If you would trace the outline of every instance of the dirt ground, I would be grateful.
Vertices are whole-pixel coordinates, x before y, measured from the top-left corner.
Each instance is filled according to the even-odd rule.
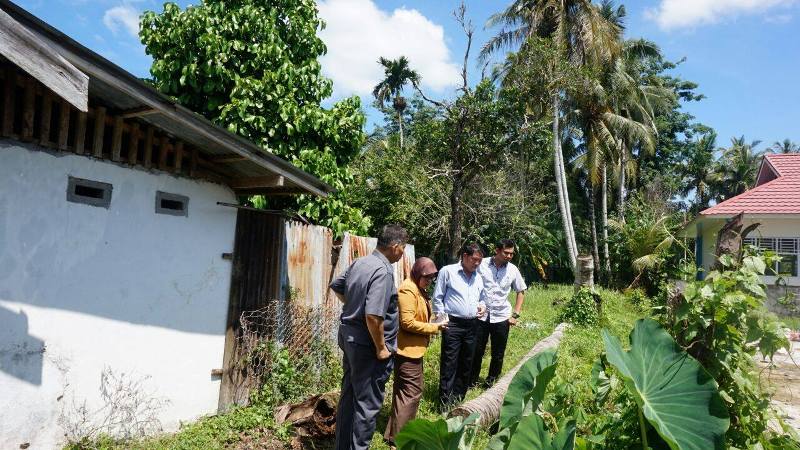
[[[786,423],[800,433],[800,342],[791,342],[792,346],[791,354],[783,348],[778,352],[771,364],[759,357],[756,362],[761,369],[760,375],[761,381],[767,385],[773,392],[773,398],[772,403],[776,410],[780,411]]]

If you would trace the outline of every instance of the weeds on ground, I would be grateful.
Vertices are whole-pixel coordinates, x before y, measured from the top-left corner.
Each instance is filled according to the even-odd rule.
[[[319,393],[337,387],[341,376],[341,364],[332,352],[329,374],[325,376],[327,386],[293,386],[294,381],[304,378],[293,371],[291,358],[275,357],[276,369],[272,378],[267,381],[251,406],[235,408],[228,413],[206,418],[185,426],[176,434],[123,443],[107,439],[97,440],[91,445],[69,447],[73,450],[90,448],[109,449],[212,449],[235,448],[244,441],[272,442],[277,447],[291,438],[291,429],[276,426],[273,419],[273,407],[281,401],[301,397],[300,392]],[[552,397],[563,403],[564,409],[578,406],[588,411],[589,418],[602,416],[602,410],[592,411],[588,402],[594,398],[590,384],[592,365],[602,351],[601,327],[607,327],[618,335],[627,335],[632,328],[635,320],[648,314],[646,308],[633,306],[622,294],[598,289],[603,302],[602,313],[597,326],[571,328],[565,335],[559,350],[560,360],[556,379],[551,385]],[[555,285],[549,286],[535,285],[528,290],[519,323],[511,329],[505,357],[504,372],[516,365],[535,343],[551,333],[557,323],[563,303],[558,301],[573,295],[573,286]],[[442,418],[435,408],[438,394],[440,342],[438,338],[433,340],[425,356],[423,397],[417,417],[428,419]],[[391,380],[386,387],[386,400],[379,416],[376,431],[370,449],[388,450],[382,438],[390,411],[392,384]],[[473,448],[483,448],[488,444],[490,436],[486,431],[477,432]],[[481,373],[485,375],[488,369],[490,349],[486,350]],[[480,388],[473,388],[467,394],[467,400],[477,397],[484,391]]]

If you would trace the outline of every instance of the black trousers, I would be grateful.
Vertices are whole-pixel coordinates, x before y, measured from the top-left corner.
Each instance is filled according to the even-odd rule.
[[[473,364],[470,385],[477,385],[481,369],[481,363],[490,337],[491,339],[491,359],[488,374],[486,378],[486,386],[493,385],[501,373],[510,327],[509,320],[490,324],[488,319],[485,321],[479,321],[477,334],[475,354]]]
[[[336,417],[336,427],[335,450],[367,450],[373,438],[376,426],[376,419],[384,400],[385,385],[392,371],[393,365],[393,358],[381,361],[376,358],[374,345],[370,342],[364,344],[344,341],[343,337],[339,335],[339,344],[343,351],[343,365],[344,370],[340,397]]]
[[[462,401],[468,388],[471,374],[476,341],[476,335],[479,319],[462,319],[455,317],[450,317],[448,328],[442,332],[440,367],[440,377],[439,400],[441,408],[447,407]]]

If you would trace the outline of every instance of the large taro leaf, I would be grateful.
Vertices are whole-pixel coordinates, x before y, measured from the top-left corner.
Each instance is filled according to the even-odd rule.
[[[648,421],[673,450],[696,450],[722,449],[724,435],[729,426],[729,419],[718,390],[716,383],[697,361],[680,348],[666,331],[656,322],[650,319],[639,319],[630,335],[631,351],[623,351],[619,340],[604,329],[603,336],[608,360],[622,375],[627,389],[633,396]]]
[[[526,362],[512,379],[504,399],[500,414],[499,430],[503,430],[513,425],[525,416],[534,413],[542,401],[547,385],[555,375],[557,358],[555,350],[550,349],[537,354]]]
[[[471,448],[474,437],[474,428],[470,427],[479,417],[479,413],[474,413],[465,419],[461,417],[454,417],[447,420],[441,419],[434,421],[423,419],[412,420],[403,427],[396,437],[396,445],[399,450],[466,450]]]
[[[515,431],[512,435],[507,450],[573,450],[575,445],[575,437],[576,425],[574,419],[561,426],[558,433],[554,436],[550,435],[545,426],[544,422],[540,416],[536,414],[531,414],[521,419]]]

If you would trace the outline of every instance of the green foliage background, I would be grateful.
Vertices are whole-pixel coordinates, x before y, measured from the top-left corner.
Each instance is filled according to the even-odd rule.
[[[305,196],[269,205],[293,209],[340,234],[346,230],[364,234],[369,226],[369,219],[346,201],[353,177],[347,166],[358,153],[365,139],[363,128],[365,121],[359,98],[355,96],[338,102],[329,109],[321,107],[321,102],[332,94],[332,82],[321,74],[319,59],[327,49],[316,33],[325,25],[319,18],[314,0],[274,0],[266,2],[255,0],[204,0],[198,4],[182,9],[174,3],[165,3],[162,13],[148,11],[142,16],[140,36],[147,53],[153,57],[151,72],[155,86],[164,93],[175,98],[179,103],[261,146],[264,150],[285,158],[298,167],[318,177],[336,189],[336,193],[325,199]]]

